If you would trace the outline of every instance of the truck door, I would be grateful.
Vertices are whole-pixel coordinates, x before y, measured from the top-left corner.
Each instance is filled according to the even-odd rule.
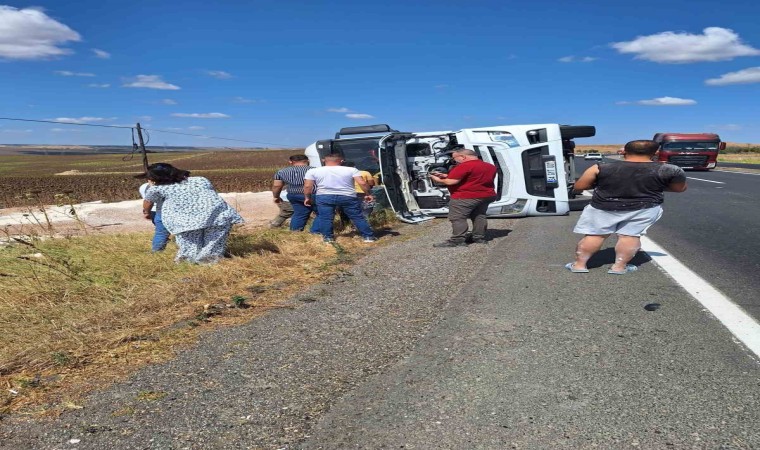
[[[416,201],[411,188],[411,176],[408,169],[407,162],[406,140],[410,138],[410,134],[393,134],[385,137],[380,141],[378,157],[383,188],[387,195],[388,200],[392,209],[400,220],[409,223],[417,223],[432,219],[432,216],[425,215],[419,212],[420,208]]]

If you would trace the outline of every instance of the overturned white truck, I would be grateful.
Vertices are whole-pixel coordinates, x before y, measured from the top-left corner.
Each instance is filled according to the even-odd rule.
[[[316,141],[304,150],[312,166],[321,166],[323,156],[332,153],[341,154],[346,161],[353,161],[359,169],[380,175],[382,188],[386,193],[390,205],[401,220],[413,223],[448,214],[449,191],[446,187],[432,182],[428,174],[435,171],[447,172],[454,164],[450,153],[457,148],[465,147],[476,151],[482,160],[495,165],[497,169],[497,200],[491,203],[487,212],[489,217],[513,217],[567,214],[570,209],[571,187],[575,179],[573,158],[574,138],[595,136],[595,127],[552,124],[510,125],[463,129],[459,131],[419,132],[399,132],[384,124],[340,129],[333,139]]]

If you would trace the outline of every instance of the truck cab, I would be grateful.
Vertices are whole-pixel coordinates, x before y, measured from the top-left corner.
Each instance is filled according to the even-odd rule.
[[[498,198],[488,207],[488,217],[517,217],[568,214],[574,180],[574,138],[595,136],[594,126],[575,126],[554,124],[508,125],[464,129],[456,131],[404,132],[392,129],[386,124],[359,127],[342,128],[333,139],[317,141],[304,150],[312,166],[321,166],[323,157],[331,153],[341,154],[345,160],[354,162],[357,168],[377,175],[391,207],[402,221],[413,223],[448,214],[449,195],[447,188],[432,181],[428,175],[432,172],[448,172],[454,164],[451,155],[454,150],[462,147],[474,150],[481,160],[497,166],[495,183]]]
[[[725,150],[725,142],[722,142],[717,134],[709,133],[656,133],[652,139],[659,144],[656,160],[662,162],[676,165],[685,169],[700,170],[709,170],[717,167],[717,157],[720,150]]]

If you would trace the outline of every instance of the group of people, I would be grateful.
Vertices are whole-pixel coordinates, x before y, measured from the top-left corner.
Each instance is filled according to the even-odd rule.
[[[626,143],[623,161],[610,164],[594,164],[574,184],[575,191],[594,189],[592,200],[584,209],[573,231],[584,236],[577,245],[574,261],[564,267],[574,273],[588,273],[587,264],[592,255],[600,250],[604,240],[612,234],[618,235],[615,260],[608,274],[625,274],[636,270],[636,266],[629,264],[640,248],[640,238],[661,216],[665,191],[682,192],[687,188],[684,171],[676,166],[651,161],[659,146],[654,141],[639,140]],[[226,241],[233,224],[242,223],[244,219],[216,193],[209,181],[202,177],[190,177],[190,173],[164,163],[150,165],[146,174],[148,182],[140,187],[145,218],[153,221],[156,229],[152,247],[154,252],[164,250],[170,234],[174,236],[179,249],[176,260],[197,263],[214,263],[224,256]],[[351,221],[366,243],[376,242],[376,236],[368,221],[368,206],[374,199],[371,193],[372,178],[369,173],[360,171],[338,154],[324,156],[324,167],[311,167],[305,154],[290,156],[288,166],[276,172],[272,185],[273,200],[280,208],[280,213],[270,225],[279,227],[289,218],[291,231],[304,231],[310,217],[316,214],[309,232],[321,235],[325,242],[335,242],[333,224],[337,210]],[[487,243],[487,212],[489,204],[497,198],[494,183],[497,171],[495,166],[479,159],[475,151],[457,147],[450,156],[456,164],[448,173],[434,172],[429,175],[432,181],[446,186],[450,193],[448,218],[452,227],[451,238],[433,247],[454,247]],[[468,220],[473,225],[470,233]]]
[[[280,213],[271,224],[280,227],[289,214],[287,210],[291,208],[290,231],[303,231],[311,215],[315,212],[315,217],[310,228],[310,232],[322,235],[324,242],[334,242],[334,218],[337,210],[350,221],[361,235],[364,242],[376,242],[376,237],[368,221],[369,211],[367,207],[374,199],[371,193],[372,177],[367,171],[359,171],[353,164],[344,161],[340,154],[331,154],[324,157],[324,166],[315,168],[308,165],[308,158],[304,155],[294,155],[289,158],[289,166],[279,170],[274,176],[272,187],[273,200],[280,206]],[[286,198],[291,207],[283,206],[282,191],[287,188]]]

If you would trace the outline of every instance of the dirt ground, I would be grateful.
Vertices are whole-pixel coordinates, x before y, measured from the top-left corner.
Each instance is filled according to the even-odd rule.
[[[131,200],[111,203],[91,202],[73,205],[74,215],[71,205],[59,206],[54,205],[46,206],[44,214],[40,207],[0,209],[0,228],[10,235],[33,234],[47,235],[48,221],[52,224],[52,234],[56,236],[70,236],[86,234],[107,233],[151,232],[153,224],[142,216],[142,200]],[[246,222],[245,228],[254,228],[267,225],[278,213],[278,208],[272,200],[271,191],[252,193],[227,193],[221,194],[227,203],[238,210]]]

